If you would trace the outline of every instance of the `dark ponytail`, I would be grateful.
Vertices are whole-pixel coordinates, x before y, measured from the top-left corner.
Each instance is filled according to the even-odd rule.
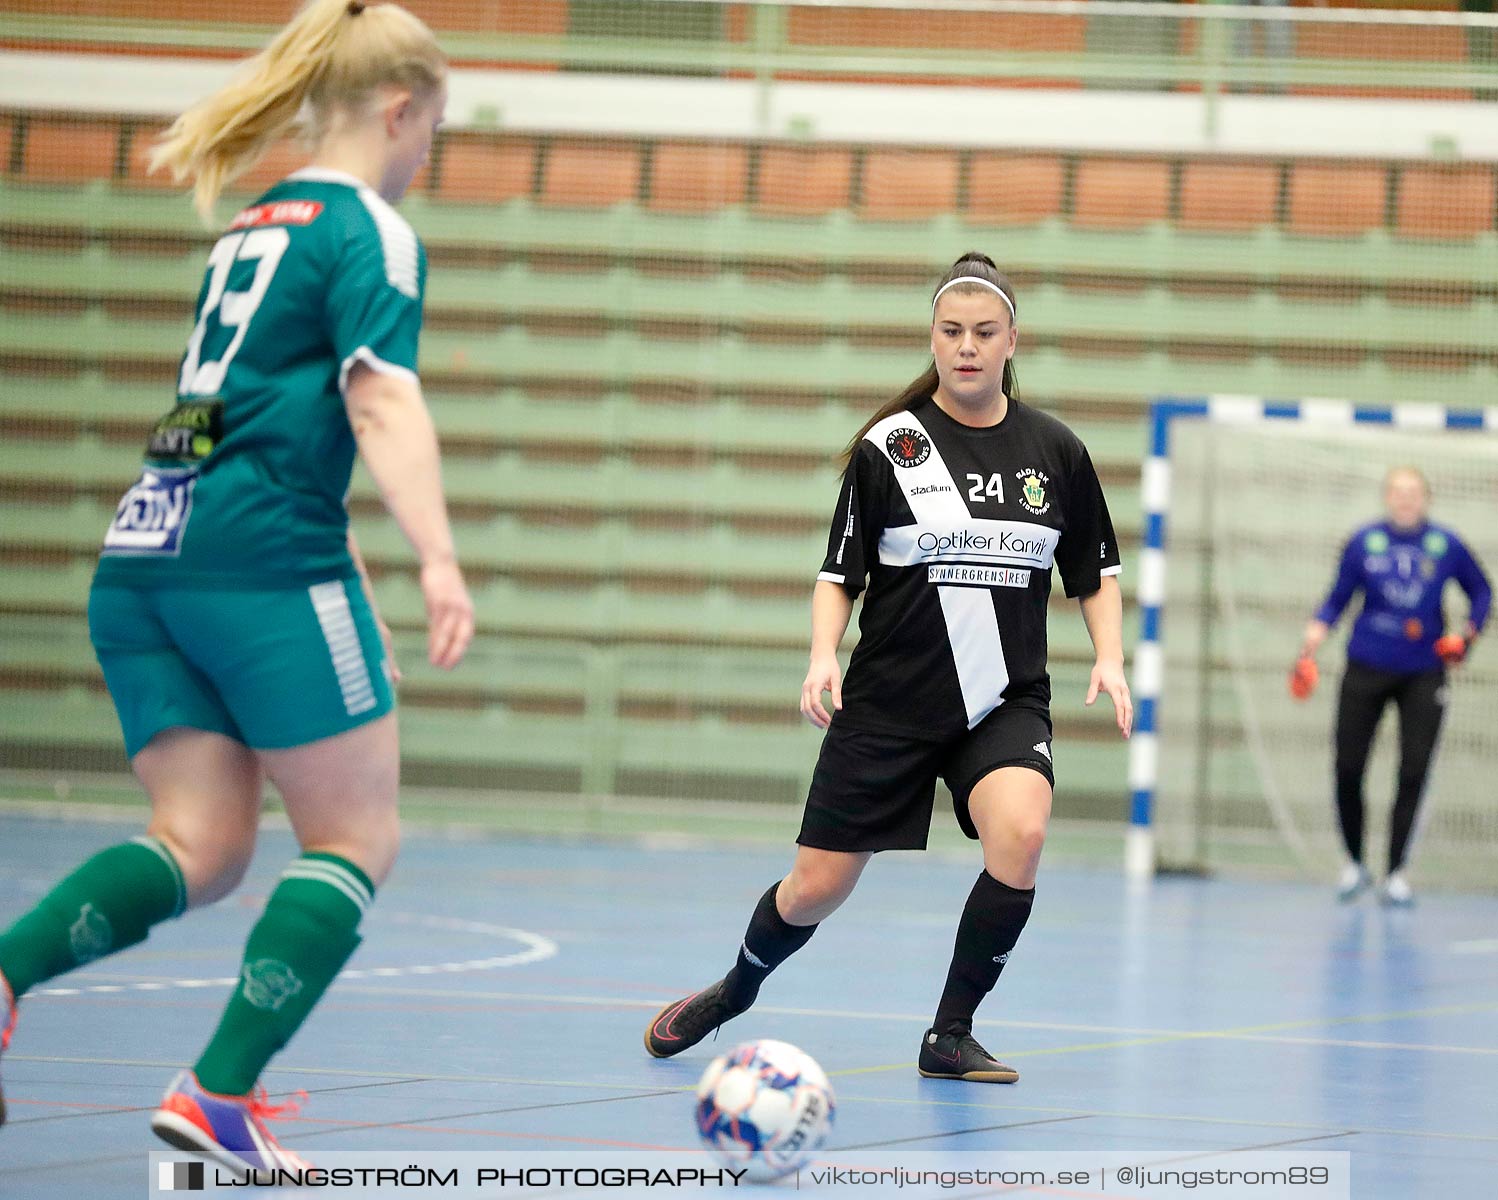
[[[875,425],[897,412],[904,410],[933,394],[940,382],[934,358],[923,372],[896,396],[882,405],[864,424],[845,447],[839,460],[845,470],[863,438]],[[981,278],[1001,289],[1017,313],[1017,305],[1013,285],[998,269],[991,258],[977,251],[969,251],[958,258],[933,289],[933,297],[952,280],[967,276]],[[1018,384],[1012,357],[1005,361],[1000,385],[1007,396],[1018,400]],[[988,291],[977,284],[961,284],[952,290],[959,292]]]

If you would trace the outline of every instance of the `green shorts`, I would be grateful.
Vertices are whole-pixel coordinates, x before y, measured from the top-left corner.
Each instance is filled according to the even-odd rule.
[[[127,755],[133,757],[157,734],[176,725],[220,733],[259,750],[294,747],[348,731],[392,711],[395,701],[389,667],[371,610],[357,578],[286,590],[212,590],[163,587],[141,588],[95,584],[89,593],[89,633],[123,729]]]

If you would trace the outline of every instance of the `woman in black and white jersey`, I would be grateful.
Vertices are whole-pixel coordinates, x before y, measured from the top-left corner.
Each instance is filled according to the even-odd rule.
[[[736,964],[723,980],[660,1011],[645,1030],[646,1048],[656,1058],[676,1055],[751,1006],[763,981],[849,896],[870,856],[881,850],[925,848],[938,775],[948,783],[962,830],[982,844],[984,866],[960,916],[951,968],[917,1064],[922,1076],[1013,1083],[1019,1074],[991,1057],[970,1035],[976,1006],[993,987],[1031,912],[1037,869],[1050,814],[1053,782],[1045,617],[1054,563],[1069,597],[1077,597],[1096,653],[1086,703],[1108,694],[1122,736],[1131,732],[1132,708],[1123,665],[1119,554],[1104,497],[1086,447],[1059,421],[1019,402],[1013,382],[1017,326],[1014,290],[987,256],[969,253],[953,264],[932,299],[932,366],[868,422],[849,445],[845,477],[813,599],[811,657],[799,707],[812,724],[828,730],[810,789],[793,869],[763,895],[751,919]],[[867,579],[859,635],[844,685],[835,653]]]

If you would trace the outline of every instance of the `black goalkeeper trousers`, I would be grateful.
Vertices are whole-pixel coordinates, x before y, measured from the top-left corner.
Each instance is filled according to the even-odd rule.
[[[1396,797],[1391,820],[1388,869],[1395,872],[1404,865],[1444,715],[1446,674],[1443,668],[1411,675],[1389,673],[1350,660],[1341,682],[1335,730],[1335,773],[1338,814],[1348,854],[1355,862],[1363,862],[1364,778],[1373,737],[1384,708],[1391,699],[1398,706],[1400,751]]]

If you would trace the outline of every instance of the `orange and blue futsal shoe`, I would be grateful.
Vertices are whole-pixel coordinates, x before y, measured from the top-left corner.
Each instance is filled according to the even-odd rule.
[[[248,1096],[224,1096],[204,1090],[191,1071],[183,1071],[173,1080],[151,1120],[152,1131],[177,1149],[205,1154],[237,1173],[254,1179],[261,1172],[286,1170],[301,1173],[311,1164],[280,1145],[265,1125],[266,1120],[294,1114],[301,1107],[297,1099],[275,1107],[269,1104],[264,1088],[257,1088]]]

